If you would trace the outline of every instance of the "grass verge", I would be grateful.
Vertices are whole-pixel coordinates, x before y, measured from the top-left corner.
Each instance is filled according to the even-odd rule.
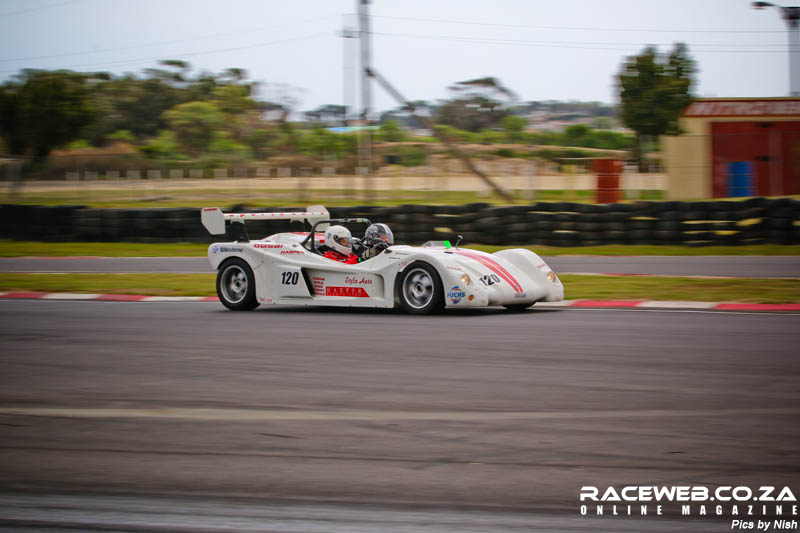
[[[566,274],[560,277],[564,285],[567,299],[671,300],[758,303],[800,303],[800,280],[771,279],[765,278],[711,279],[674,277],[598,276],[570,275]]]
[[[67,242],[63,243],[50,242],[0,240],[0,257],[16,257],[31,256],[54,257],[77,256],[130,257],[206,257],[208,245],[204,244],[182,243],[141,243],[119,242]]]
[[[101,294],[136,294],[158,296],[215,296],[215,274],[74,274],[2,273],[0,277],[0,291],[29,291]]]
[[[495,193],[485,194],[472,191],[425,190],[408,190],[396,189],[348,191],[332,189],[313,189],[303,192],[295,188],[283,189],[267,189],[247,186],[240,188],[185,188],[185,185],[155,180],[143,183],[144,187],[132,189],[121,183],[110,182],[106,187],[82,187],[83,182],[77,182],[73,189],[49,190],[32,186],[32,190],[11,191],[0,189],[0,203],[26,204],[52,206],[57,205],[82,205],[93,208],[203,207],[216,206],[225,208],[237,204],[244,204],[251,208],[299,205],[351,206],[361,204],[396,206],[407,204],[440,204],[453,205],[477,202],[504,205],[509,202]],[[516,204],[526,204],[536,201],[562,201],[584,203],[594,202],[595,191],[579,190],[552,190],[536,191],[535,200],[529,198],[522,192],[515,190],[511,192]],[[621,200],[662,200],[665,193],[657,190],[646,190]]]
[[[72,256],[139,257],[175,257],[206,256],[208,244],[174,243],[84,242],[64,243],[0,240],[0,257],[43,256],[55,257]],[[574,255],[628,256],[639,255],[668,255],[673,256],[688,255],[800,255],[800,245],[711,246],[707,247],[636,245],[615,245],[584,247],[557,247],[536,245],[512,246],[468,245],[465,247],[491,252],[506,248],[521,247],[530,249],[543,256]]]
[[[565,286],[567,299],[606,299],[720,301],[755,303],[800,303],[800,280],[792,280],[753,278],[729,279],[707,279],[672,277],[652,277],[564,275],[560,276]],[[23,291],[132,294],[163,296],[215,296],[215,274],[31,274],[0,274],[0,291],[18,290]]]

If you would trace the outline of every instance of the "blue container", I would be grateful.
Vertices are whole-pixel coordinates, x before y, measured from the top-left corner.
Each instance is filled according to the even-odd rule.
[[[729,197],[748,197],[754,195],[753,170],[752,162],[732,162],[727,164],[727,172]]]

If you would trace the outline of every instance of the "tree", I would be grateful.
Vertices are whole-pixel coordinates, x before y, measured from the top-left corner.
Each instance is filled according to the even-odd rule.
[[[506,132],[507,137],[510,142],[520,142],[522,139],[522,134],[527,124],[527,120],[521,116],[510,115],[503,118],[501,122],[503,127]]]
[[[82,137],[83,129],[95,119],[95,110],[90,102],[86,81],[89,76],[68,71],[48,71],[24,70],[16,82],[8,82],[0,88],[0,133],[6,140],[10,154],[17,156],[29,155],[36,161],[42,161],[52,149]]]
[[[451,126],[458,129],[473,132],[477,132],[482,129],[498,127],[503,118],[507,116],[508,112],[499,101],[478,95],[445,101],[438,109],[436,117],[437,123]]]
[[[449,90],[457,96],[444,102],[437,110],[435,121],[440,124],[444,124],[463,130],[474,132],[490,128],[498,128],[505,117],[509,115],[508,107],[517,98],[511,90],[503,86],[500,81],[492,77],[487,77],[459,82],[449,87]]]
[[[666,58],[653,47],[647,47],[641,55],[628,57],[619,76],[622,122],[636,132],[637,140],[634,149],[635,154],[641,165],[642,159],[641,147],[645,136],[656,136],[664,134],[676,135],[682,133],[679,123],[680,114],[692,101],[691,88],[694,63],[688,54],[688,50],[685,44],[677,43],[674,49]]]
[[[169,123],[177,140],[182,146],[185,152],[194,155],[198,155],[207,150],[216,133],[223,125],[223,115],[215,103],[195,101],[177,105],[165,113],[165,117]]]
[[[260,105],[250,97],[250,87],[241,85],[228,85],[217,87],[213,90],[211,99],[216,102],[221,111],[227,114],[234,115],[243,114],[250,110],[257,109]]]

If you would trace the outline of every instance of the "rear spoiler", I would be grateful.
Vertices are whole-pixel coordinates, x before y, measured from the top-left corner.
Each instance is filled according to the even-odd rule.
[[[309,206],[305,212],[259,213],[225,213],[219,208],[203,208],[201,212],[201,220],[204,227],[212,234],[216,235],[225,233],[225,221],[229,220],[244,224],[246,220],[289,220],[308,221],[312,227],[317,221],[324,220],[328,220],[330,217],[329,213],[325,207],[321,205]]]

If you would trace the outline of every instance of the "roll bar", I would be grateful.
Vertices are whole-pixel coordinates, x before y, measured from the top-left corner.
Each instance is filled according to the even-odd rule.
[[[315,235],[317,226],[321,224],[336,224],[361,223],[371,225],[371,220],[364,218],[344,218],[340,219],[318,220],[313,224],[310,232],[306,238],[301,242],[301,246],[306,247],[307,243],[310,245],[306,248],[314,253],[318,253],[315,247],[315,239],[312,237]]]

